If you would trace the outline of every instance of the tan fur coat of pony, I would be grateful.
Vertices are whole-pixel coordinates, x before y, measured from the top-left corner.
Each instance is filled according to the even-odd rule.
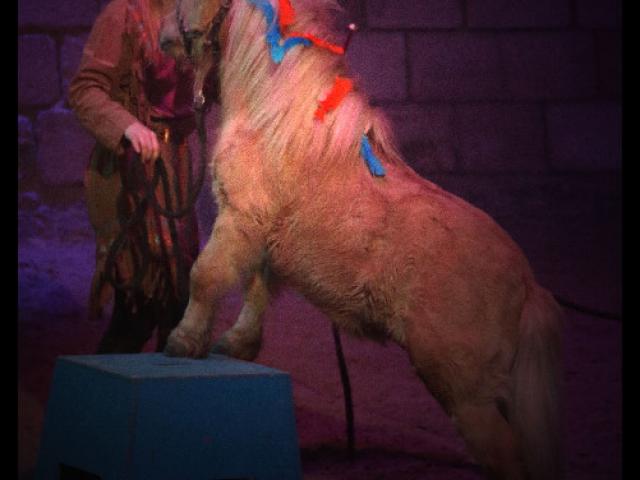
[[[550,294],[537,284],[525,256],[512,240],[488,215],[416,174],[397,153],[383,114],[370,106],[364,94],[356,89],[322,122],[313,118],[319,99],[325,97],[337,75],[349,75],[343,57],[316,47],[294,47],[279,65],[271,60],[264,37],[267,26],[262,12],[246,0],[234,0],[221,34],[223,53],[220,67],[222,123],[212,162],[215,196],[220,209],[211,237],[191,272],[191,298],[183,320],[170,336],[167,354],[199,357],[208,355],[215,304],[235,283],[244,282],[247,298],[237,323],[217,342],[214,351],[253,360],[260,348],[260,317],[268,301],[269,283],[282,282],[298,290],[343,330],[377,339],[391,338],[406,349],[421,379],[454,421],[472,453],[495,478],[551,479],[560,477],[557,397],[560,310]],[[326,12],[336,7],[331,1],[292,1],[297,13],[294,29],[335,41],[325,26]],[[207,24],[220,6],[218,1],[181,0],[178,13],[193,30]],[[366,132],[387,173],[378,179],[370,174],[360,152],[360,140]]]

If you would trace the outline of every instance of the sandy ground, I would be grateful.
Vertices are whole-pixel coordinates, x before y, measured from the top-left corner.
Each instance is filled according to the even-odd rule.
[[[414,374],[405,352],[391,344],[383,345],[342,336],[351,378],[355,406],[357,455],[352,461],[347,458],[343,399],[330,325],[322,314],[294,292],[284,290],[266,312],[264,346],[257,362],[291,373],[304,478],[309,480],[432,479],[477,479],[482,477],[450,422]],[[21,480],[32,478],[54,362],[59,355],[92,353],[106,322],[91,323],[85,319],[87,290],[93,262],[93,239],[82,201],[47,204],[35,192],[21,192],[19,213],[18,418],[19,472]],[[446,186],[464,193],[473,202],[476,198],[524,247],[542,283],[554,292],[597,308],[619,312],[621,293],[619,196],[617,178],[590,178],[575,179],[570,186],[563,177],[550,184],[540,181],[540,188],[531,190],[531,181],[510,181],[488,196],[494,178],[475,189],[473,181],[442,179]],[[566,416],[567,478],[586,480],[621,478],[621,323],[568,311],[564,334]],[[216,327],[216,335],[229,326],[240,308],[239,293],[234,291],[223,304]],[[517,211],[504,205],[508,201],[521,202]],[[554,215],[547,214],[552,202]],[[153,340],[145,350],[153,351]]]

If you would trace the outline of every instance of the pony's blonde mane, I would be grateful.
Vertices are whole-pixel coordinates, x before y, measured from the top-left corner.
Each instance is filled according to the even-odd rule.
[[[265,38],[267,25],[262,11],[245,0],[235,0],[230,15],[230,23],[221,65],[222,104],[223,118],[241,114],[252,132],[260,132],[272,162],[281,162],[304,156],[315,161],[307,162],[312,169],[315,164],[320,169],[344,168],[345,164],[358,162],[361,167],[360,146],[362,135],[367,131],[378,155],[383,153],[386,163],[404,164],[393,144],[391,133],[383,114],[369,106],[365,96],[357,87],[342,101],[337,109],[326,116],[323,122],[313,119],[319,100],[327,94],[337,76],[349,76],[343,55],[338,55],[318,47],[293,47],[280,64],[273,63]],[[342,10],[334,0],[293,0],[297,18],[289,31],[309,33],[339,45],[344,41],[331,30],[332,14]],[[270,0],[276,13],[278,9],[278,2]]]

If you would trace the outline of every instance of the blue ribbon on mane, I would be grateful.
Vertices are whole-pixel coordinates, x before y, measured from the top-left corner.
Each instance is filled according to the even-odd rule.
[[[261,10],[265,17],[267,24],[266,42],[269,46],[272,59],[278,65],[290,49],[298,45],[311,46],[312,42],[308,39],[301,37],[290,37],[283,41],[283,38],[279,27],[279,23],[273,7],[268,0],[248,0],[248,2]]]
[[[375,155],[372,148],[368,138],[367,134],[363,134],[361,142],[361,154],[364,158],[371,174],[377,177],[385,176],[386,172],[379,159]]]

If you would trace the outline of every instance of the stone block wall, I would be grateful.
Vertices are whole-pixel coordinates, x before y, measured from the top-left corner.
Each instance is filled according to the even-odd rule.
[[[354,0],[347,3],[349,13],[362,27],[349,53],[354,69],[375,102],[387,111],[395,123],[398,139],[408,159],[420,173],[427,175],[439,172],[473,174],[619,171],[621,167],[621,8],[619,0],[418,0],[413,1],[371,0],[362,3]]]
[[[398,141],[408,160],[421,174],[491,175],[507,173],[540,174],[620,171],[621,163],[621,0],[342,0],[347,12],[344,18],[360,25],[348,52],[352,73],[376,104],[385,110],[395,125]],[[48,188],[78,185],[93,141],[79,126],[65,101],[67,85],[77,66],[88,33],[95,18],[107,0],[20,0],[18,10],[20,175]]]
[[[82,129],[67,105],[66,94],[69,82],[79,63],[84,43],[95,18],[107,0],[18,0],[18,72],[19,178],[32,187],[49,188],[73,186],[81,183],[84,169],[93,144],[91,136]]]

